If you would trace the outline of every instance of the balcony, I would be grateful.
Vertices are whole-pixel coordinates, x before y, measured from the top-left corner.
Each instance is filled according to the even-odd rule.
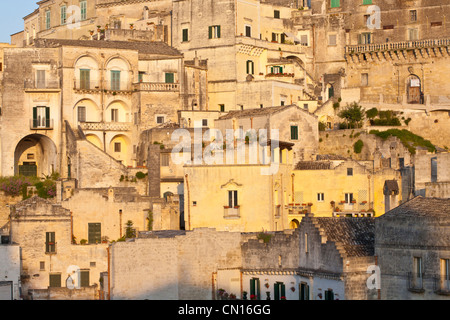
[[[224,207],[224,218],[227,219],[239,219],[240,217],[240,206],[231,207],[225,206]]]
[[[79,91],[87,92],[92,91],[99,91],[101,90],[101,86],[100,81],[86,81],[74,80],[74,90]]]
[[[98,92],[110,93],[114,94],[121,93],[132,93],[133,87],[131,83],[124,81],[101,81],[97,80],[87,81],[82,81],[75,79],[74,82],[74,90],[80,92],[89,92],[93,93]]]
[[[80,126],[82,130],[93,131],[130,131],[132,127],[132,123],[126,122],[80,122],[79,125]]]
[[[359,53],[364,53],[380,51],[389,51],[406,50],[428,48],[433,48],[446,47],[450,45],[450,39],[426,39],[424,40],[405,41],[397,42],[391,42],[375,44],[366,44],[346,46],[345,51],[346,54]]]
[[[303,214],[304,215],[310,213],[311,213],[311,211],[312,203],[291,203],[287,205],[285,205],[285,209],[287,209],[289,215],[299,215]]]
[[[179,84],[177,83],[159,83],[145,82],[142,82],[133,84],[134,91],[140,91],[159,92],[179,92],[180,88]]]
[[[60,82],[57,80],[36,81],[32,80],[25,80],[24,83],[24,88],[26,92],[33,92],[52,91],[60,91]]]
[[[434,292],[437,294],[441,295],[450,296],[450,279],[449,275],[437,275],[434,279]]]
[[[415,293],[422,293],[425,291],[424,288],[424,273],[410,272],[408,274],[408,290]]]
[[[40,118],[38,119],[31,119],[30,122],[30,129],[33,130],[53,130],[54,126],[54,122],[53,119]]]
[[[333,208],[333,216],[338,217],[336,216],[358,217],[358,216],[363,217],[369,217],[373,216],[373,212],[372,212],[371,208],[373,208],[373,202],[370,203],[366,201],[359,202],[354,200],[348,203],[344,201],[334,204],[332,204]]]

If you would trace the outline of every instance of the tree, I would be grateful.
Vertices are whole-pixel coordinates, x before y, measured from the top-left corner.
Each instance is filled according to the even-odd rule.
[[[366,111],[366,116],[368,119],[372,119],[376,117],[378,114],[378,109],[374,107],[375,108],[372,108]]]
[[[133,227],[133,222],[130,220],[128,220],[126,224],[125,237],[128,238],[134,238],[136,235],[135,229]]]
[[[338,116],[343,119],[348,123],[348,128],[359,128],[362,126],[362,122],[364,119],[365,113],[365,109],[364,109],[359,105],[355,102],[351,103],[353,104],[348,105],[345,109],[340,112],[339,112]]]

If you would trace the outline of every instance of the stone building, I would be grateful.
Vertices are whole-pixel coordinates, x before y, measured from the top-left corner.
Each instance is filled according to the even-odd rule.
[[[22,274],[21,265],[21,256],[20,249],[19,245],[15,244],[8,245],[3,243],[0,246],[0,300],[19,300],[21,295],[21,272]]]
[[[375,220],[375,254],[381,274],[381,299],[390,300],[394,299],[407,300],[434,300],[449,299],[450,286],[449,271],[450,248],[449,211],[449,199],[435,198],[427,198],[419,196],[401,205]]]
[[[293,196],[290,200],[288,205],[290,218],[298,222],[309,210],[308,206],[312,206],[312,210],[316,216],[326,217],[339,216],[379,216],[401,203],[402,197],[400,191],[402,187],[400,172],[392,168],[373,168],[373,161],[360,161],[330,156],[327,160],[305,161],[299,161],[292,172],[292,192]],[[389,191],[396,193],[392,195],[384,190],[386,183],[390,187]],[[323,154],[319,159],[327,159]]]
[[[431,154],[424,151],[416,155],[415,160],[414,174],[415,178],[415,194],[428,197],[449,198],[450,196],[450,154],[447,152]]]
[[[100,272],[107,270],[107,245],[101,244],[85,246],[72,244],[73,225],[70,211],[45,199],[37,197],[32,197],[11,207],[11,243],[21,247],[21,261],[22,267],[20,276],[23,299],[95,299],[98,295]]]

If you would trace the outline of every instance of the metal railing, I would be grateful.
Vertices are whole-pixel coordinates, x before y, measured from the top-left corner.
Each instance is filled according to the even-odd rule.
[[[450,39],[426,39],[424,40],[417,40],[409,41],[393,42],[374,44],[369,44],[351,45],[345,47],[345,53],[358,53],[380,51],[393,51],[398,50],[409,49],[428,48],[435,47],[450,46]]]
[[[49,80],[41,81],[29,80],[25,80],[24,83],[24,89],[31,89],[35,90],[42,89],[60,89],[60,82],[57,80]]]
[[[54,123],[53,119],[41,118],[39,119],[31,119],[30,122],[30,129],[35,130],[49,130],[53,129]]]

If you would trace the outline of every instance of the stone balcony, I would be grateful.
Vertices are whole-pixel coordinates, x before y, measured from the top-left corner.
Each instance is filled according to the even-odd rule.
[[[375,44],[366,44],[346,46],[344,51],[347,53],[362,53],[378,51],[387,51],[406,50],[410,49],[433,48],[446,47],[450,45],[450,39],[427,39],[423,40],[406,41],[396,42],[391,42]]]
[[[145,82],[139,82],[141,83],[137,83],[133,84],[134,90],[137,91],[141,91],[160,92],[179,92],[180,90],[180,85],[177,83],[167,83]]]
[[[361,201],[363,202],[356,201],[351,202],[353,203],[349,203],[341,202],[335,204],[333,210],[333,216],[337,217],[338,216],[353,216],[351,217],[373,216],[373,212],[371,210],[373,207],[373,202]]]
[[[126,122],[80,122],[79,125],[80,126],[82,130],[93,131],[130,131],[132,127],[132,123]]]

